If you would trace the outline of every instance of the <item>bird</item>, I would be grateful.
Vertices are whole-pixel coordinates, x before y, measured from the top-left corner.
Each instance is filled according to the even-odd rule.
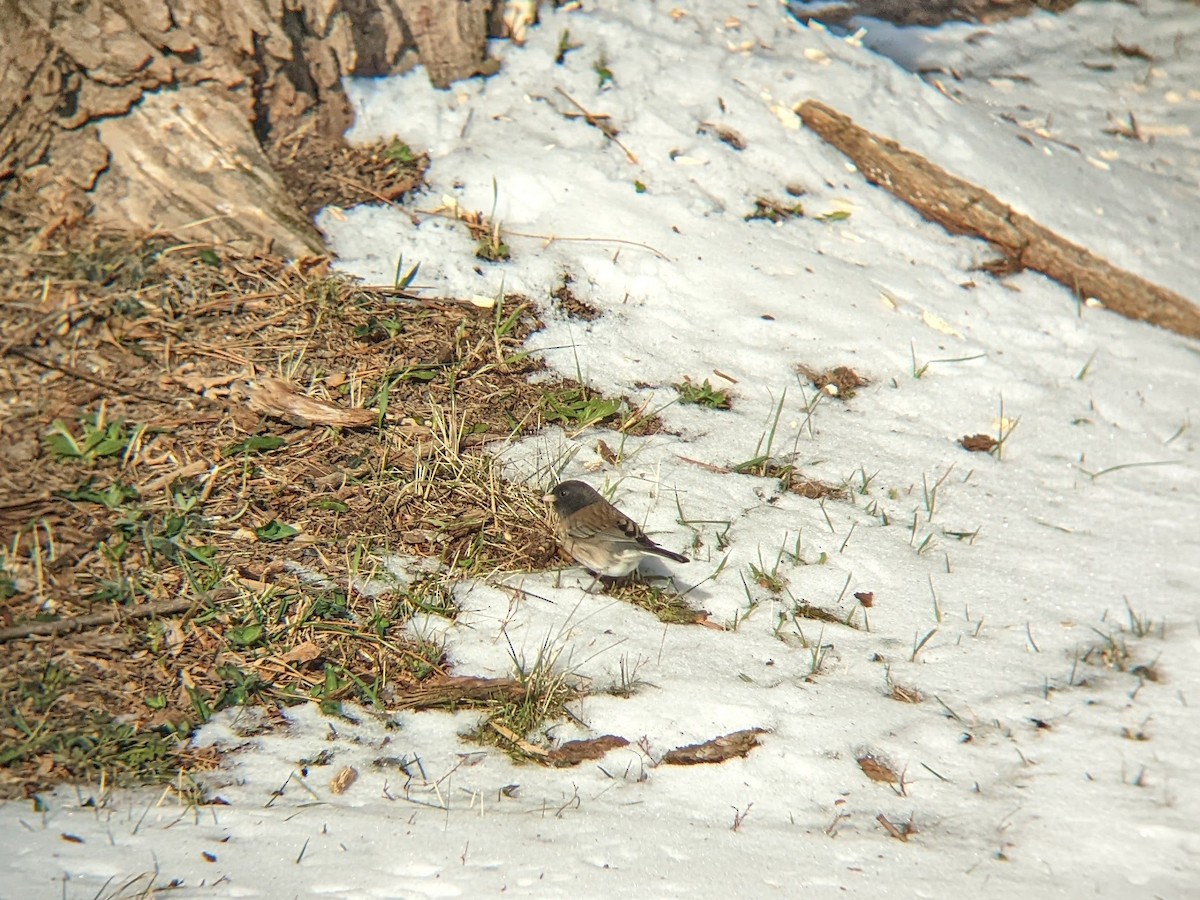
[[[633,572],[645,556],[657,555],[680,563],[689,562],[687,557],[659,546],[647,536],[637,524],[584,482],[569,479],[559,484],[543,497],[552,507],[558,541],[571,557],[598,578],[620,578]]]

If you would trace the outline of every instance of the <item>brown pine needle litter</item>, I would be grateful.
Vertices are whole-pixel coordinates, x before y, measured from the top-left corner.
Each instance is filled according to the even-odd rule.
[[[419,299],[402,290],[366,289],[332,272],[325,258],[290,264],[271,257],[239,257],[215,247],[98,237],[83,248],[6,254],[7,280],[0,287],[0,706],[0,797],[30,793],[62,779],[165,780],[214,760],[185,747],[191,731],[222,707],[251,703],[271,707],[314,700],[335,713],[346,699],[385,711],[420,706],[423,684],[453,685],[441,646],[414,637],[404,626],[415,613],[455,616],[454,585],[459,578],[546,568],[556,556],[537,486],[505,481],[487,448],[579,411],[588,422],[654,431],[656,420],[631,418],[629,403],[593,395],[582,385],[551,379],[528,383],[544,366],[523,345],[540,323],[529,299],[507,294],[486,310],[455,299]],[[357,589],[369,578],[386,575],[381,557],[390,552],[415,559],[406,577],[370,597]],[[490,705],[496,697],[448,691],[446,705]]]

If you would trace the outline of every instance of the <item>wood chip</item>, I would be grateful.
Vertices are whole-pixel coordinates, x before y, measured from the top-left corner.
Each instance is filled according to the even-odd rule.
[[[350,766],[346,766],[339,771],[332,779],[330,785],[330,791],[335,795],[343,795],[349,787],[353,785],[358,778],[359,774],[355,768]]]

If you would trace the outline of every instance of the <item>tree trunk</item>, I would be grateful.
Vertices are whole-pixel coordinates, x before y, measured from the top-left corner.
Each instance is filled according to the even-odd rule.
[[[0,228],[14,234],[35,231],[40,244],[56,230],[90,216],[105,226],[144,232],[164,232],[186,241],[232,243],[244,250],[270,249],[291,257],[321,251],[319,236],[270,165],[272,150],[302,133],[339,143],[353,116],[341,86],[342,77],[394,74],[424,59],[435,86],[489,70],[484,51],[493,0],[8,0],[0,0],[0,203],[6,214]]]

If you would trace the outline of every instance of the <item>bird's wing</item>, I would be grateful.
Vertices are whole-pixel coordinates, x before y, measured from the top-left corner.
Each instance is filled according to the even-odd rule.
[[[588,506],[574,514],[568,527],[568,534],[575,540],[599,539],[612,543],[614,550],[630,549],[663,556],[682,562],[687,561],[685,557],[663,548],[649,538],[635,522],[611,504],[602,500]]]

